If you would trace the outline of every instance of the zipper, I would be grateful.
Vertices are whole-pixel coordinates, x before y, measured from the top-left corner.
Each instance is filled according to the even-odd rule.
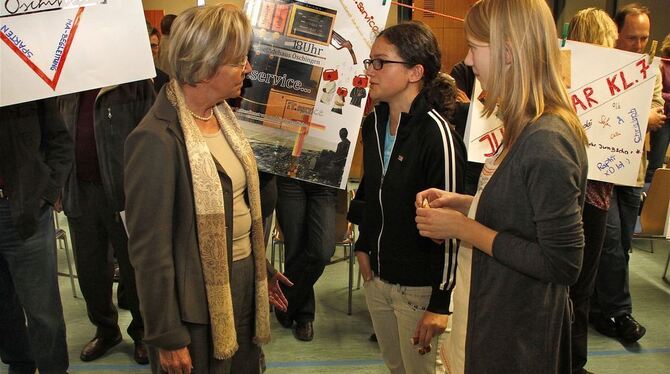
[[[378,252],[377,256],[378,268],[378,272],[377,276],[381,277],[381,238],[383,234],[384,228],[385,217],[384,212],[384,207],[382,201],[382,191],[386,172],[388,171],[388,165],[386,171],[384,169],[384,165],[383,152],[381,148],[380,140],[377,123],[377,115],[375,109],[374,113],[375,117],[375,129],[379,155],[380,156],[381,172],[382,170],[379,190],[378,197],[381,213],[381,226],[379,234],[377,240]],[[400,113],[398,121],[398,127],[396,131],[396,138],[399,131],[401,117]],[[396,142],[394,140],[391,150],[391,156],[393,155],[393,151],[395,147]],[[389,163],[390,164],[392,157],[389,157]],[[389,123],[390,126],[390,120]]]
[[[111,107],[108,107],[107,110],[107,115],[108,121],[110,128],[110,132],[112,136],[114,133],[114,126],[113,128],[112,123],[111,119],[112,119]]]

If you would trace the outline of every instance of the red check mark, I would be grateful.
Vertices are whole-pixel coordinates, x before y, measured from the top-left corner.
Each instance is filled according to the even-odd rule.
[[[17,56],[23,60],[45,83],[55,91],[57,85],[65,62],[78,27],[81,15],[85,8],[81,6],[78,10],[74,20],[73,25],[69,34],[59,62],[58,63],[55,74],[51,79],[22,52],[4,33],[0,33],[0,38],[9,48],[15,52]]]

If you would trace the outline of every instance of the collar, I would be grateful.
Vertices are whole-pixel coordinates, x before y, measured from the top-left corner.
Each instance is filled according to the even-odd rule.
[[[410,110],[408,113],[404,111],[401,115],[401,122],[406,121],[417,115],[422,115],[420,114],[426,113],[432,109],[432,107],[428,102],[426,98],[426,89],[422,89],[419,93],[414,99],[410,106]],[[381,102],[375,106],[375,109],[379,115],[383,118],[387,118],[389,113],[389,104],[385,102]]]
[[[153,114],[155,118],[166,123],[166,127],[172,131],[182,143],[185,143],[183,132],[179,124],[179,118],[176,110],[167,97],[166,89],[167,85],[166,83],[161,89],[156,98],[153,109]]]

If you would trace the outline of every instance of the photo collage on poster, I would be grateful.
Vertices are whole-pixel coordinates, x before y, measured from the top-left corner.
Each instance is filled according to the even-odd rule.
[[[234,110],[254,150],[260,170],[311,182],[341,188],[345,187],[355,143],[367,96],[367,81],[362,62],[367,57],[376,32],[385,24],[389,6],[370,1],[368,10],[365,1],[330,1],[248,0],[244,8],[254,27],[254,37],[250,58],[252,71],[248,76],[239,106]]]

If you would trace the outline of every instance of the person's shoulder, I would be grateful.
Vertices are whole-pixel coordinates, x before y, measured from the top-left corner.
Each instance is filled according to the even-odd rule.
[[[153,94],[154,88],[153,83],[151,79],[141,79],[143,80],[134,81],[121,84],[116,87],[117,91],[119,89],[126,95],[130,96],[134,96],[140,100],[143,96],[156,96]]]
[[[428,137],[428,140],[435,138],[434,140],[441,140],[443,135],[446,137],[459,136],[454,130],[449,120],[442,115],[435,109],[432,109],[418,116],[419,127],[426,133],[424,135]]]
[[[573,138],[574,136],[574,130],[566,120],[558,115],[552,113],[548,113],[542,115],[529,126],[528,127],[528,136],[543,137],[566,136]]]
[[[586,146],[582,141],[574,129],[566,120],[555,114],[545,114],[529,125],[517,142],[521,146],[526,149],[522,156],[528,158],[536,158],[545,156],[550,157],[556,157],[569,154],[576,157],[585,153]]]
[[[170,123],[155,116],[154,108],[152,107],[143,118],[140,122],[131,133],[130,136],[139,137],[147,137],[158,138],[169,137],[168,127]]]

